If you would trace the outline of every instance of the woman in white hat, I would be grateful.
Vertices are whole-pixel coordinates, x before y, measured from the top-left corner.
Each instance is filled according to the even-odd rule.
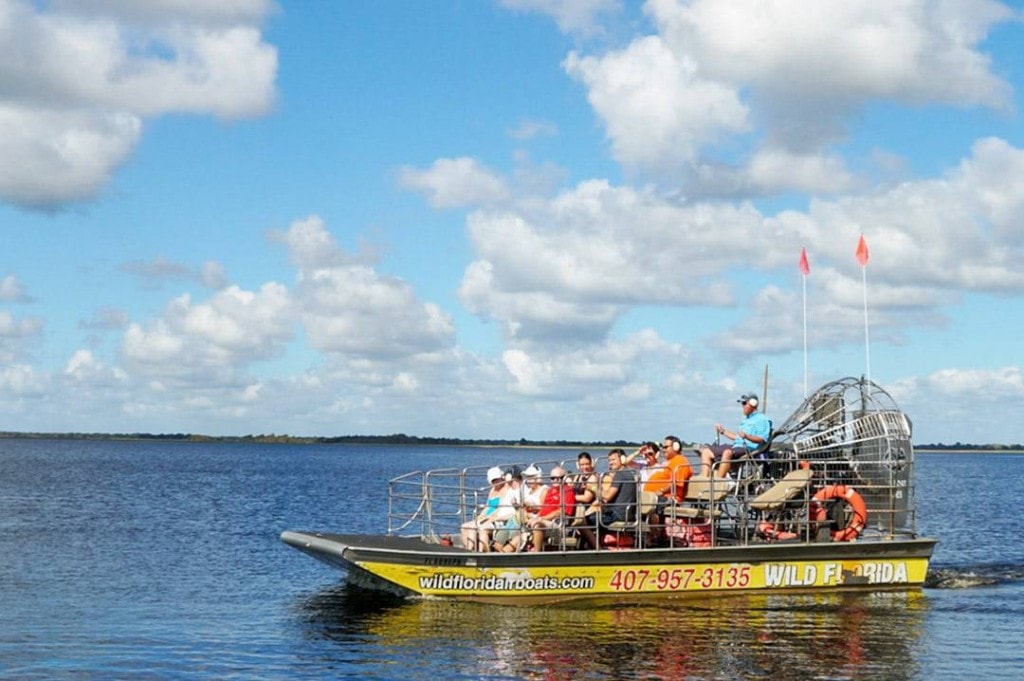
[[[462,546],[468,550],[485,551],[489,548],[491,532],[495,525],[495,514],[498,514],[503,496],[503,488],[505,484],[505,475],[499,467],[493,467],[488,470],[487,476],[490,486],[486,503],[480,513],[472,519],[462,524],[461,529]]]
[[[536,466],[531,464],[524,472],[524,476],[526,480],[526,489],[523,496],[523,506],[527,513],[536,513],[542,504],[547,490],[547,486],[543,484],[543,470]]]

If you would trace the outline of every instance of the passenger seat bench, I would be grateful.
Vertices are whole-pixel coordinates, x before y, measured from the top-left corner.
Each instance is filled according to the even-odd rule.
[[[646,534],[648,528],[647,519],[651,512],[655,510],[658,502],[658,496],[652,492],[638,490],[639,501],[636,516],[636,520],[630,522],[624,521],[617,521],[612,523],[605,529],[611,532],[616,533],[626,532],[638,534]]]
[[[750,508],[760,511],[769,512],[779,511],[789,502],[796,497],[808,487],[813,476],[813,471],[808,468],[799,468],[788,473],[773,486],[749,502]]]
[[[728,494],[734,483],[729,479],[700,476],[695,476],[688,479],[686,495],[683,502],[670,502],[666,507],[665,514],[666,520],[680,518],[703,519],[721,516],[721,511],[717,506]]]

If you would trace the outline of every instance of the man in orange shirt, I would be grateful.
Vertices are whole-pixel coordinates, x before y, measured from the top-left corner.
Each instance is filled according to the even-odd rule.
[[[643,487],[644,491],[651,492],[666,498],[672,497],[681,502],[685,496],[687,482],[692,475],[692,470],[686,458],[682,453],[682,446],[680,440],[676,437],[671,435],[664,438],[663,447],[666,457],[666,465],[655,469]]]
[[[682,503],[685,497],[687,482],[692,476],[692,470],[686,458],[682,453],[682,446],[680,440],[675,436],[671,435],[664,438],[663,447],[666,457],[666,463],[664,467],[655,468],[649,479],[643,486],[643,490],[659,495],[657,506],[648,519],[650,527],[654,528],[660,525],[666,505],[674,500]]]

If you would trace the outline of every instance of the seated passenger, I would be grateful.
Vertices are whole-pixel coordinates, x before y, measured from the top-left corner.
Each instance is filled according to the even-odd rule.
[[[707,477],[711,476],[714,463],[720,460],[720,464],[715,472],[716,477],[725,477],[731,469],[731,461],[735,458],[741,458],[767,442],[771,434],[771,421],[763,414],[757,410],[758,398],[756,394],[743,394],[738,401],[742,406],[742,410],[745,417],[735,432],[727,430],[720,424],[715,425],[716,433],[732,440],[731,444],[723,444],[705,445],[700,451],[702,476]]]
[[[609,471],[600,476],[597,492],[594,496],[594,500],[583,511],[582,525],[594,525],[596,517],[600,514],[602,506],[600,501],[610,489],[612,482],[613,472]]]
[[[659,456],[659,449],[657,444],[653,442],[646,442],[637,451],[627,457],[627,464],[632,468],[639,471],[641,484],[648,481],[656,468],[660,467]]]
[[[541,469],[531,464],[523,473],[526,482],[526,486],[523,496],[523,507],[527,514],[536,514],[542,504],[548,488],[543,483],[543,474]]]
[[[612,475],[609,486],[601,492],[599,503],[600,512],[594,514],[594,521],[578,528],[579,535],[583,543],[594,549],[598,549],[598,541],[595,531],[619,521],[628,522],[635,519],[637,499],[637,488],[636,473],[624,465],[626,457],[622,449],[613,449],[608,455],[609,468]]]
[[[665,466],[654,470],[647,482],[643,484],[643,490],[659,495],[659,499],[656,507],[648,519],[652,529],[661,524],[665,507],[671,502],[682,502],[685,498],[687,482],[692,476],[692,470],[686,458],[682,453],[682,446],[679,438],[673,435],[668,435],[663,442],[663,448],[667,456]]]
[[[494,529],[496,514],[501,506],[505,484],[504,474],[499,467],[491,467],[486,474],[490,484],[490,488],[486,502],[482,510],[472,519],[461,524],[461,531],[462,544],[465,549],[473,551],[485,551],[490,541],[490,532]]]
[[[590,454],[584,451],[577,456],[577,465],[578,473],[569,477],[567,481],[572,487],[576,500],[577,505],[585,508],[598,499],[599,478],[594,469],[593,462]]]
[[[499,507],[492,516],[495,527],[493,542],[487,547],[495,551],[503,551],[505,547],[513,537],[521,533],[524,520],[522,508],[525,491],[522,486],[523,476],[521,469],[517,466],[513,466],[504,473],[505,485]]]
[[[538,551],[543,549],[545,536],[558,532],[572,520],[575,512],[576,499],[572,487],[565,482],[566,474],[562,467],[556,465],[551,472],[551,485],[547,487],[543,502],[536,513],[528,515],[525,526],[532,531],[532,537],[523,534],[513,538],[503,550],[507,552],[517,550],[523,541],[532,540],[531,551]]]

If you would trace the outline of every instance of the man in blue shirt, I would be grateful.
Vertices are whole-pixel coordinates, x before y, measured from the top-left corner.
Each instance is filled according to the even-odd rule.
[[[765,415],[758,411],[758,398],[755,393],[743,394],[738,401],[742,406],[744,419],[735,432],[727,430],[720,424],[715,425],[716,433],[733,441],[729,444],[706,445],[700,450],[701,464],[701,476],[710,476],[716,461],[721,462],[714,473],[719,477],[725,477],[731,469],[731,461],[735,458],[739,458],[756,449],[768,441],[771,433],[771,422]]]

